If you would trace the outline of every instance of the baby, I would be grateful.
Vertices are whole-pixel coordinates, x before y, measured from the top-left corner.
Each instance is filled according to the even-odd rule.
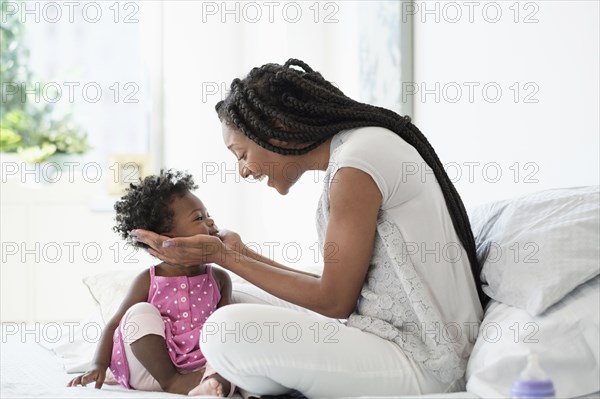
[[[224,270],[209,265],[201,264],[192,267],[162,262],[144,271],[136,277],[119,309],[104,329],[94,358],[92,370],[71,380],[67,386],[86,385],[95,380],[95,388],[101,388],[105,380],[108,366],[117,382],[128,388],[147,391],[164,391],[173,393],[195,395],[232,396],[236,387],[218,374],[207,364],[198,344],[203,324],[217,308],[231,303],[231,280]],[[204,205],[191,191],[197,188],[191,175],[179,171],[167,170],[157,175],[147,177],[138,184],[131,184],[126,194],[115,205],[117,225],[113,229],[136,247],[147,247],[128,235],[131,230],[144,229],[153,231],[169,237],[182,237],[203,234],[217,235],[218,229]]]

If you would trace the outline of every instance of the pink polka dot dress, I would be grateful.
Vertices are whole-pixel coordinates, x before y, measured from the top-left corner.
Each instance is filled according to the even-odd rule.
[[[199,347],[200,332],[206,320],[216,309],[221,296],[218,286],[212,274],[212,267],[207,265],[205,274],[194,276],[156,276],[154,265],[149,270],[151,278],[148,298],[148,302],[158,309],[164,322],[165,328],[165,338],[169,355],[175,367],[181,372],[191,372],[200,368],[205,365],[206,361]],[[124,354],[124,345],[121,333],[121,328],[116,328],[110,368],[116,379],[125,387],[129,388],[129,373],[127,360]]]

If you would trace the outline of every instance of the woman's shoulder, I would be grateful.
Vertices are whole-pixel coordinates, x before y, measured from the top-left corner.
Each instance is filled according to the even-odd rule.
[[[376,126],[366,126],[364,127],[359,127],[341,131],[339,134],[348,137],[355,136],[363,134],[367,134],[380,136],[391,135],[398,135],[391,130],[384,127]]]
[[[365,142],[371,140],[375,138],[384,139],[394,139],[401,138],[398,134],[393,131],[383,127],[375,126],[369,126],[365,127],[362,127],[345,130],[338,133],[341,143],[361,141]]]
[[[382,197],[382,208],[386,209],[404,202],[408,199],[418,196],[423,190],[423,182],[419,174],[415,172],[420,170],[425,164],[423,159],[414,147],[409,144],[401,137],[391,130],[379,127],[365,127],[341,132],[332,143],[332,149],[329,168],[329,183],[335,180],[335,176],[338,170],[345,167],[353,167],[369,174],[380,190]]]
[[[381,157],[391,156],[396,159],[412,159],[419,155],[414,148],[409,144],[398,134],[388,129],[381,127],[371,126],[342,131],[336,135],[333,142],[334,151],[334,158],[357,155],[364,159],[372,158],[377,159],[381,159]]]

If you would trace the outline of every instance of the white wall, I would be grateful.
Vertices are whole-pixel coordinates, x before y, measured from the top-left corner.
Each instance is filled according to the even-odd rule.
[[[455,183],[467,206],[548,188],[599,184],[599,3],[595,1],[538,1],[518,3],[520,21],[515,24],[515,2],[477,2],[469,23],[469,9],[461,2],[457,2],[459,8],[443,2],[416,2],[414,21],[414,83],[435,92],[435,83],[440,81],[439,102],[432,93],[422,98],[421,91],[414,95],[414,120],[433,145],[444,164],[455,162],[461,165],[462,177]],[[494,92],[490,87],[487,101],[482,94],[482,86],[491,82],[502,88],[502,95],[496,103],[491,102]],[[463,88],[462,98],[453,104],[451,100],[457,96],[449,85],[445,96],[443,86],[454,81]],[[469,182],[466,162],[480,162],[475,170],[473,182]],[[469,102],[466,82],[476,82],[481,85],[474,90],[473,102]],[[536,86],[540,90],[529,99],[538,99],[537,103],[524,103],[524,96],[532,92]],[[509,89],[515,82],[519,82],[521,95],[518,102],[513,99],[516,89]],[[496,167],[492,161],[500,166],[502,177],[494,184]],[[503,13],[497,23],[487,22],[496,19],[496,4]],[[462,17],[456,24],[449,21],[457,18],[457,9],[462,10]],[[449,175],[456,176],[457,169],[448,167]],[[519,176],[510,166],[519,163]],[[490,165],[485,176],[481,172],[486,164]],[[536,23],[524,23],[525,16],[529,22],[537,18]],[[527,81],[537,85],[524,88]],[[405,8],[408,15],[412,9]]]
[[[68,321],[82,320],[90,314],[96,305],[82,279],[86,277],[109,271],[140,270],[154,263],[154,259],[143,251],[136,251],[128,245],[111,230],[115,223],[113,212],[95,212],[91,209],[102,184],[86,178],[82,169],[74,168],[69,176],[65,171],[69,168],[61,165],[61,175],[49,179],[44,177],[57,170],[57,163],[40,164],[36,167],[25,165],[18,159],[2,154],[0,164],[5,171],[17,166],[20,172],[13,175],[4,174],[0,183],[0,235],[2,242],[0,273],[0,318],[2,322],[25,321],[29,322]]]

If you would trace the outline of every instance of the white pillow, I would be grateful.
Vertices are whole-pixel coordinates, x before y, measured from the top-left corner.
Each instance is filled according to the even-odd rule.
[[[93,298],[100,308],[104,323],[107,323],[114,315],[118,309],[126,295],[134,279],[144,269],[137,269],[135,270],[121,270],[105,272],[84,278],[83,282],[88,288]]]
[[[476,240],[478,256],[483,265],[481,276],[484,292],[493,299],[526,310],[532,315],[538,315],[560,300],[574,288],[600,273],[600,197],[599,186],[546,190],[514,199],[485,204],[474,209],[469,215]]]
[[[480,327],[479,334],[468,363],[466,373],[468,391],[485,398],[494,397],[510,397],[511,383],[519,377],[526,364],[527,354],[531,351],[538,354],[540,365],[548,377],[553,380],[557,398],[574,397],[594,393],[600,390],[600,346],[599,342],[600,328],[600,277],[596,277],[575,289],[560,302],[549,309],[541,316],[532,317],[525,311],[492,300]]]

